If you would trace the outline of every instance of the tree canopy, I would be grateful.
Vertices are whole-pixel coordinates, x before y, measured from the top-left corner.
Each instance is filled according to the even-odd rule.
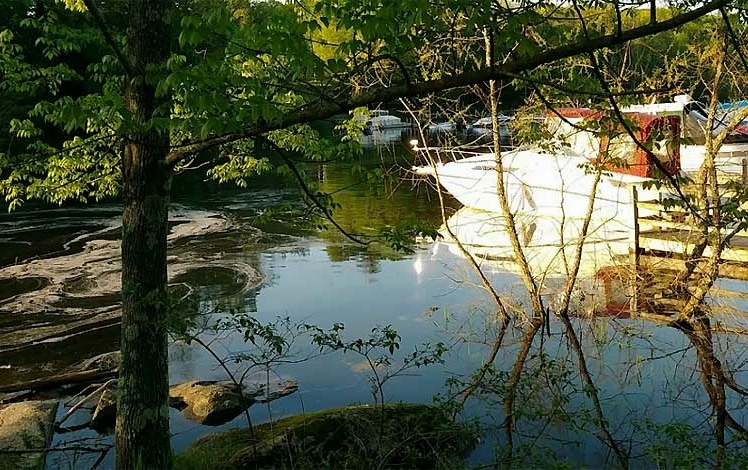
[[[559,84],[568,90],[603,93],[575,55],[596,48],[611,70],[623,70],[614,83],[621,89],[631,89],[668,79],[671,87],[695,85],[676,81],[689,64],[682,64],[684,51],[708,43],[708,30],[718,19],[706,13],[728,5],[726,1],[711,2],[693,10],[659,9],[657,22],[652,24],[646,10],[628,8],[617,13],[613,6],[579,3],[580,18],[571,6],[537,3],[504,4],[453,0],[439,3],[413,1],[405,9],[400,2],[187,2],[176,5],[169,18],[170,55],[164,63],[149,66],[146,79],[155,85],[156,96],[162,101],[148,125],[169,131],[171,147],[166,164],[177,166],[194,158],[216,162],[211,174],[218,179],[245,182],[248,175],[271,167],[269,161],[252,157],[252,138],[267,138],[284,149],[317,159],[350,154],[353,146],[326,141],[304,124],[358,107],[480,83],[493,77],[522,89],[534,80]],[[122,59],[126,49],[124,13],[129,3],[67,2],[74,11],[55,1],[15,1],[0,40],[3,64],[4,128],[0,193],[13,207],[27,199],[38,198],[54,201],[107,197],[118,193],[117,140],[134,127],[121,92],[133,65]],[[495,58],[493,64],[486,65],[482,35],[490,28]],[[95,8],[96,15],[87,15],[85,5]]]

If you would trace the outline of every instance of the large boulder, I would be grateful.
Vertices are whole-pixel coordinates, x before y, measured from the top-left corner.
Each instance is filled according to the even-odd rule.
[[[44,468],[45,452],[23,452],[6,454],[2,451],[25,451],[37,449],[47,449],[52,439],[54,421],[59,403],[55,400],[47,400],[45,401],[30,401],[0,405],[0,470],[36,470]]]
[[[406,468],[410,469],[461,468],[463,460],[477,443],[476,434],[464,425],[456,423],[439,409],[428,405],[392,404],[383,406],[358,406],[335,409],[285,418],[275,422],[257,425],[252,429],[234,429],[214,434],[199,440],[176,458],[175,467],[237,469],[274,469],[293,468],[299,470],[326,468]]]
[[[294,392],[298,389],[296,381],[289,380],[271,384],[270,388],[261,386],[248,388],[226,381],[191,381],[170,387],[170,406],[181,409],[187,418],[202,424],[213,426],[223,424],[235,418],[255,402],[271,401]]]

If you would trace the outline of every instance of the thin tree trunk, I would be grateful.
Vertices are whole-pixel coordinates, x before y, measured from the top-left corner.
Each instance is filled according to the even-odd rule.
[[[129,79],[126,92],[126,103],[133,117],[133,128],[126,142],[122,162],[123,181],[122,250],[122,289],[123,299],[121,355],[116,432],[117,469],[167,469],[171,467],[168,401],[168,365],[166,320],[167,304],[166,238],[168,229],[168,215],[170,172],[164,161],[169,149],[169,137],[166,131],[144,125],[152,118],[157,105],[152,79],[146,79],[146,69],[151,64],[162,64],[168,58],[170,37],[167,21],[171,5],[170,0],[130,0],[129,53],[135,76]]]

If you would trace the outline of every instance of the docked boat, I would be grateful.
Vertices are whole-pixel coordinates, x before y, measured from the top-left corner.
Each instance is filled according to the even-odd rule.
[[[639,142],[647,142],[651,136],[669,134],[674,137],[656,147],[657,163],[650,161],[648,154],[624,133],[612,138],[597,139],[591,132],[579,132],[573,145],[557,145],[552,148],[535,147],[502,152],[503,179],[510,211],[517,217],[551,217],[563,220],[570,226],[581,227],[581,222],[586,215],[590,199],[594,196],[593,219],[603,222],[610,231],[630,231],[634,224],[634,208],[633,189],[637,188],[639,200],[657,200],[662,197],[661,189],[649,184],[655,181],[654,176],[662,170],[671,175],[679,174],[679,121],[677,117],[630,113],[628,117],[637,121]],[[500,214],[501,208],[497,189],[498,177],[495,154],[491,152],[478,152],[471,154],[461,149],[445,149],[423,148],[417,150],[430,164],[413,168],[418,175],[431,175],[442,188],[451,194],[465,206]],[[590,166],[602,163],[604,170],[595,188],[596,175]]]
[[[704,161],[706,155],[705,138],[708,132],[715,136],[724,130],[741,108],[745,106],[746,102],[725,103],[717,107],[716,113],[712,121],[711,129],[707,131],[708,113],[706,106],[687,95],[679,95],[670,103],[659,103],[629,106],[624,111],[650,114],[658,116],[676,116],[680,118],[682,123],[682,138],[680,152],[681,169],[688,174],[693,174],[698,171]],[[718,150],[715,156],[715,167],[719,173],[731,175],[742,175],[748,159],[748,123],[742,122],[734,131],[730,133],[724,143]]]
[[[388,110],[376,109],[371,111],[370,109],[368,118],[366,122],[366,127],[370,132],[381,131],[387,129],[402,129],[411,127],[411,124],[402,120],[400,117],[390,114]]]
[[[491,134],[493,127],[493,125],[491,117],[482,117],[469,124],[466,128],[467,135],[482,136]],[[509,138],[511,134],[510,125],[512,118],[501,113],[497,118],[499,126],[499,137],[503,139]]]

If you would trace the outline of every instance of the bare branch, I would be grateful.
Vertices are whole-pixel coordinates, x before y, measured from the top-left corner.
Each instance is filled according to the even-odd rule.
[[[264,136],[257,137],[272,147],[276,151],[289,167],[304,193],[322,213],[329,222],[333,224],[337,230],[347,238],[356,243],[364,245],[368,245],[368,243],[359,239],[345,230],[333,217],[331,213],[311,191],[304,181],[303,177],[294,163],[282,148]]]

